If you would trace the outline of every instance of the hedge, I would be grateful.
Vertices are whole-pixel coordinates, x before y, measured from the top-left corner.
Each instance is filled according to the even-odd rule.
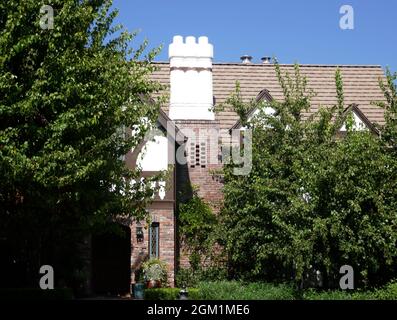
[[[285,284],[277,284],[257,282],[246,283],[238,281],[216,281],[212,282],[200,282],[198,286],[202,300],[291,300],[296,299],[297,294],[291,285]]]
[[[145,289],[144,292],[144,296],[145,300],[178,300],[179,298],[179,293],[181,289],[177,288],[154,288],[150,289]],[[199,290],[197,289],[191,288],[193,289],[188,289],[188,299],[191,300],[199,300],[201,299]]]
[[[361,290],[343,291],[341,290],[325,291],[307,290],[303,295],[303,299],[308,300],[397,300],[397,282],[391,282],[385,286],[381,288],[370,290]]]
[[[380,288],[369,290],[328,290],[318,290],[310,289],[302,291],[297,291],[292,284],[279,284],[256,282],[224,281],[215,281],[213,282],[199,282],[197,289],[189,289],[189,299],[212,300],[397,300],[397,281],[393,281],[386,285]],[[172,289],[176,293],[169,299],[177,299],[179,295],[179,289]],[[196,292],[198,296],[195,296]]]

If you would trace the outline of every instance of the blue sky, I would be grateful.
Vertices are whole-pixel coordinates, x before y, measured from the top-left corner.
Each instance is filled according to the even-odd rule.
[[[174,35],[208,36],[214,47],[216,62],[239,62],[239,57],[244,54],[252,55],[255,62],[259,62],[262,56],[276,56],[281,63],[342,64],[377,64],[390,67],[393,71],[397,71],[397,0],[352,0],[348,1],[324,0],[256,0],[246,1],[224,0],[200,1],[178,0],[151,0],[147,1],[123,0],[114,0],[114,6],[121,11],[116,23],[121,23],[131,31],[137,29],[141,30],[137,43],[147,38],[152,48],[163,44],[163,50],[156,60],[167,61],[168,46]],[[339,12],[340,6],[348,4],[354,8],[354,30],[341,30],[338,22],[342,16]]]

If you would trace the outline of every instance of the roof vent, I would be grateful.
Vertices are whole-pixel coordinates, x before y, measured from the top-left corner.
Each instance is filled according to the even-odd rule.
[[[271,57],[266,56],[261,58],[263,64],[270,64],[272,59],[271,58]]]
[[[242,63],[245,64],[251,64],[252,62],[252,56],[246,55],[244,55],[240,57]]]

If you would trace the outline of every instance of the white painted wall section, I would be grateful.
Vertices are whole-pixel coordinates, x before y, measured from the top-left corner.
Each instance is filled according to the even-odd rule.
[[[366,130],[368,129],[366,125],[358,115],[353,111],[353,130],[357,131],[361,131]],[[347,131],[346,127],[346,123],[344,123],[340,130],[340,131],[345,132]]]
[[[275,112],[275,110],[271,107],[265,106],[263,109],[265,115],[270,116],[274,114]],[[255,117],[259,115],[260,111],[261,110],[257,108],[248,119],[248,121],[252,121]],[[242,126],[240,130],[244,131],[246,128],[245,125],[243,128]]]
[[[137,159],[137,165],[144,171],[162,171],[168,169],[168,141],[166,137],[162,136],[155,136],[152,141],[148,141],[143,148]]]

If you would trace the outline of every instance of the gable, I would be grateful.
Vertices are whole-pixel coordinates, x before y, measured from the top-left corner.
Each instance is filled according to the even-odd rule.
[[[257,96],[255,100],[257,101],[255,102],[265,102],[265,104],[263,110],[266,115],[270,115],[274,114],[275,110],[271,107],[270,106],[266,106],[266,102],[270,102],[269,103],[273,101],[273,98],[270,93],[267,89],[263,89]],[[259,114],[260,110],[258,107],[255,107],[247,112],[247,120],[250,121],[257,115]],[[246,130],[245,129],[245,127],[242,127],[241,121],[237,119],[237,121],[231,128],[231,130],[236,129]]]
[[[354,105],[351,105],[345,109],[344,113],[346,117],[348,116],[349,112],[351,112],[353,121],[352,128],[355,131],[360,131],[369,130],[374,133],[378,135],[378,131],[374,125],[373,125],[356,104],[352,104]],[[340,131],[342,134],[347,132],[347,127],[346,119],[345,121],[340,129]]]
[[[356,131],[359,131],[368,130],[368,128],[364,121],[358,116],[356,112],[352,111],[353,120],[353,124],[352,129]],[[347,131],[346,124],[346,120],[340,129],[341,132],[343,132]]]
[[[132,168],[139,167],[144,172],[155,172],[167,170],[169,165],[174,163],[175,151],[174,149],[175,143],[180,143],[184,141],[185,137],[176,125],[169,118],[164,111],[160,110],[158,118],[156,122],[156,127],[146,134],[146,139],[125,156],[126,165]]]

